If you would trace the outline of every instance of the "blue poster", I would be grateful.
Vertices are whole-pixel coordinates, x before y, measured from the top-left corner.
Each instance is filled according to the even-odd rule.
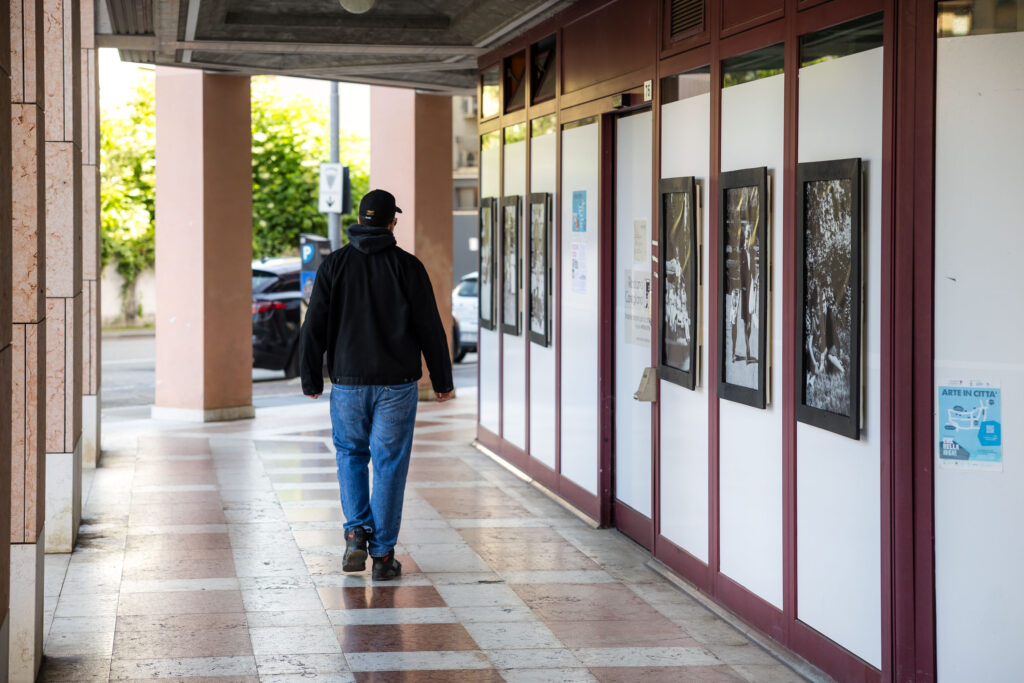
[[[316,271],[302,271],[300,275],[300,288],[303,300],[308,304],[312,293],[314,280],[316,275]]]
[[[943,467],[995,470],[1002,471],[1001,392],[1000,387],[980,382],[954,382],[937,387],[938,399],[938,435],[937,439],[939,460]]]
[[[572,232],[586,232],[586,222],[587,200],[585,189],[572,192]]]

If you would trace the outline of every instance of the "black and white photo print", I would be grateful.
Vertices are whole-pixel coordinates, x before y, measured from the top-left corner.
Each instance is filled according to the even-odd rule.
[[[495,326],[494,299],[494,275],[496,256],[494,248],[494,220],[495,198],[489,197],[480,199],[479,254],[479,323],[483,328],[493,330]]]
[[[502,331],[514,335],[519,335],[521,330],[519,297],[520,283],[519,235],[520,213],[520,196],[504,197],[502,203],[502,215],[503,227],[501,235],[502,253],[502,267],[501,308],[502,314],[501,323]]]
[[[798,323],[800,327],[800,353],[796,380],[798,391],[797,417],[802,421],[854,438],[859,436],[861,282],[860,261],[860,159],[798,164],[798,185],[802,195],[798,204]]]
[[[550,318],[548,305],[550,294],[550,209],[551,205],[550,194],[544,193],[534,193],[530,195],[529,264],[529,336],[532,341],[543,346],[550,346]]]
[[[700,260],[700,241],[698,233],[696,203],[696,185],[693,177],[662,179],[659,184],[662,236],[660,242],[661,284],[661,329],[659,374],[661,378],[691,389],[695,388],[698,371],[699,332],[697,325],[700,302],[699,280]]]
[[[768,362],[767,343],[767,304],[769,240],[767,178],[767,171],[764,167],[720,174],[719,304],[719,396],[760,408],[765,408],[767,400],[765,381]]]

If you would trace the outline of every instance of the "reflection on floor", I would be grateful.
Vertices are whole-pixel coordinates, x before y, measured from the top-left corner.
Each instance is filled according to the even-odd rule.
[[[801,678],[644,565],[650,556],[615,531],[592,528],[470,446],[474,433],[475,392],[465,394],[449,404],[421,406],[398,555],[405,569],[401,581],[374,584],[367,574],[343,574],[340,559],[344,544],[326,399],[299,406],[261,410],[255,420],[205,426],[144,420],[118,422],[105,431],[102,466],[92,474],[78,547],[72,556],[47,556],[47,616],[43,681],[165,678],[223,681],[689,681],[793,681]]]

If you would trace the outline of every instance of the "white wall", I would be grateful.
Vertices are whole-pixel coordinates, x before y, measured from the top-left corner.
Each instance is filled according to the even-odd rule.
[[[703,356],[699,384],[693,392],[665,380],[660,384],[661,534],[704,562],[708,562],[708,400],[706,389],[709,380],[706,359],[709,327],[706,318],[708,296],[712,288],[708,286],[708,180],[710,137],[710,93],[663,105],[661,114],[662,138],[661,178],[693,176],[700,182],[702,211],[700,218],[703,236],[701,280],[704,284],[700,301],[700,310],[705,317],[701,335]]]
[[[532,456],[554,470],[556,464],[555,451],[557,424],[555,418],[556,399],[555,384],[556,372],[554,334],[557,313],[552,292],[550,303],[551,345],[546,347],[533,343],[530,347],[530,448]],[[531,193],[546,192],[552,195],[552,212],[555,208],[557,181],[556,132],[554,128],[549,134],[531,138]],[[550,251],[553,264],[557,264],[558,252],[558,216],[553,214],[552,219]]]
[[[118,274],[114,265],[110,264],[103,270],[100,290],[101,294],[101,322],[103,326],[122,324],[122,298],[121,289],[124,279]],[[156,308],[156,284],[155,273],[154,269],[148,269],[140,274],[136,284],[136,302],[142,309],[137,321],[150,323],[155,320]]]
[[[480,381],[479,392],[479,420],[481,425],[495,434],[499,433],[499,368],[498,327],[494,330],[488,330],[481,326],[479,330],[479,351],[478,356]],[[500,200],[501,150],[498,144],[489,149],[481,151],[480,177],[480,198],[490,197]],[[499,249],[498,231],[500,227],[500,220],[496,218],[493,248]],[[494,292],[494,296],[500,300],[500,281],[496,272]]]
[[[651,278],[651,249],[650,245],[652,181],[652,113],[646,112],[621,118],[617,121],[616,144],[615,291],[615,339],[615,498],[647,517],[651,515],[652,481],[651,437],[652,404],[632,399],[644,370],[651,364],[651,336],[649,330],[644,341],[631,334],[626,318],[627,312],[637,313],[625,304],[627,270],[636,278]],[[637,219],[645,222],[646,237],[641,260],[635,260],[634,233]]]
[[[524,323],[525,302],[523,285],[526,281],[523,268],[524,260],[524,232],[526,228],[523,219],[524,214],[526,182],[526,140],[505,145],[504,152],[504,197],[520,196],[520,231],[517,249],[519,260],[520,279],[518,312],[520,335],[503,333],[503,368],[502,405],[503,417],[502,426],[504,439],[523,450],[526,446],[526,346],[528,338]],[[503,207],[499,213],[499,226],[503,226]],[[498,306],[500,312],[503,308],[503,302],[499,293]],[[503,264],[498,273],[505,271]]]
[[[935,558],[938,677],[940,681],[1019,681],[1024,670],[1024,621],[1019,617],[1024,609],[1024,534],[1020,531],[1024,513],[1024,440],[1022,436],[1024,385],[1021,338],[1024,333],[1024,306],[1020,302],[1021,260],[1024,250],[1024,223],[1021,218],[1021,182],[1024,177],[1024,33],[938,38],[935,207],[935,383],[960,378],[1001,383],[1003,410],[1003,472],[935,468]]]
[[[592,494],[597,494],[598,446],[599,442],[598,291],[599,254],[598,245],[599,211],[599,124],[591,124],[562,131],[562,163],[561,278],[562,333],[561,338],[561,473]],[[573,191],[585,190],[587,194],[586,232],[572,232]],[[572,249],[575,242],[586,262],[586,281],[580,292],[574,291],[572,268]]]
[[[797,423],[797,542],[798,618],[880,669],[881,663],[880,413],[881,223],[883,48],[879,48],[803,68],[799,76],[799,163],[859,157],[866,172],[863,182],[864,316],[865,399],[861,437],[858,441],[802,423]]]
[[[722,172],[767,165],[772,186],[770,218],[771,290],[769,302],[769,356],[772,363],[769,386],[773,390],[768,407],[763,410],[727,400],[720,400],[720,563],[722,572],[777,607],[782,607],[782,520],[781,389],[782,307],[781,285],[782,241],[782,171],[784,163],[784,76],[780,74],[724,89],[722,93]]]

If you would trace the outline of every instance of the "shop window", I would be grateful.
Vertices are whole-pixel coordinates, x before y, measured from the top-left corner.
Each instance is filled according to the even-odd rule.
[[[500,113],[500,87],[499,80],[500,76],[498,67],[496,66],[482,73],[481,78],[481,103],[480,110],[482,119],[488,119]]]
[[[883,15],[878,13],[800,37],[800,66],[804,67],[830,60],[881,47],[883,43]]]
[[[939,37],[947,37],[1015,32],[1024,31],[1024,0],[950,0],[937,2],[937,33]]]
[[[496,148],[500,143],[501,137],[499,131],[493,131],[483,135],[481,135],[481,151],[484,152]]]
[[[704,0],[669,0],[669,15],[670,37],[675,40],[702,32],[704,28],[705,6]]]
[[[781,74],[783,73],[784,59],[784,48],[782,43],[774,45],[723,61],[723,88],[729,87]]]
[[[709,93],[711,88],[710,66],[705,66],[688,72],[663,78],[661,82],[661,104],[667,104],[692,97]]]
[[[556,35],[551,35],[531,45],[531,102],[535,104],[555,97],[556,81]]]
[[[505,111],[507,112],[523,108],[526,101],[526,58],[525,51],[511,56],[504,60],[504,77]]]
[[[531,121],[531,137],[536,137],[546,135],[554,132],[556,127],[556,117],[555,113],[550,115],[538,118]]]
[[[517,142],[521,142],[526,140],[526,123],[521,123],[512,126],[506,127],[504,131],[504,141],[506,145],[513,144]]]

